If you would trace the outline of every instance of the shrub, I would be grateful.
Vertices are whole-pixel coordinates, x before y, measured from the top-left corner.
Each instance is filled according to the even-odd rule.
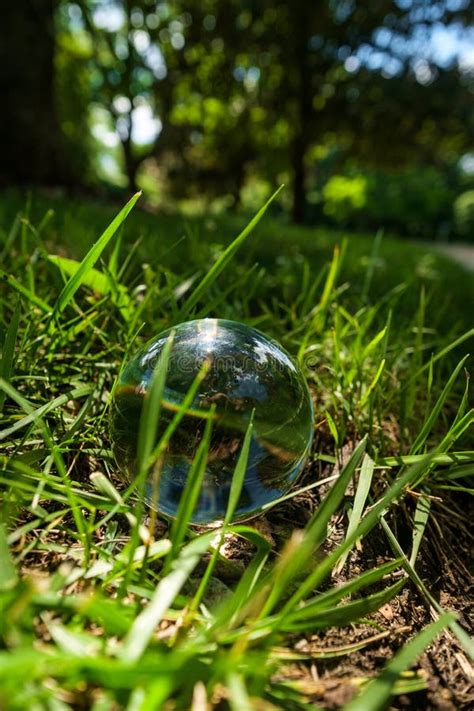
[[[474,241],[474,190],[469,190],[459,195],[455,201],[453,206],[455,227],[459,235],[472,241]]]

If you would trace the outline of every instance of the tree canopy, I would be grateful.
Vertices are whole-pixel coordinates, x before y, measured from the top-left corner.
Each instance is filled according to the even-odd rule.
[[[229,202],[238,206],[246,187],[287,182],[291,185],[291,201],[286,197],[294,221],[301,222],[332,211],[321,208],[330,178],[344,173],[347,187],[351,171],[395,173],[416,168],[441,172],[449,188],[453,167],[472,146],[474,123],[472,110],[473,64],[466,47],[471,39],[469,4],[463,0],[382,0],[374,4],[355,0],[325,0],[321,2],[270,0],[99,0],[55,1],[19,0],[14,7],[9,4],[2,30],[0,77],[9,104],[19,107],[12,122],[10,112],[2,111],[4,154],[1,181],[91,184],[113,164],[119,182],[132,188],[160,185],[161,194],[176,198],[229,196]],[[31,62],[31,36],[35,36],[35,54]]]

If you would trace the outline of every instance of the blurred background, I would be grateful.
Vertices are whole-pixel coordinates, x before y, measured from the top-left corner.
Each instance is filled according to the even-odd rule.
[[[21,0],[3,5],[0,32],[0,84],[2,103],[0,114],[0,187],[41,186],[112,199],[142,188],[149,207],[158,211],[194,213],[256,210],[280,182],[287,185],[276,208],[284,221],[359,231],[385,230],[404,237],[443,241],[474,241],[474,30],[468,0],[380,0],[371,3],[354,0],[170,0],[162,3],[155,0]]]

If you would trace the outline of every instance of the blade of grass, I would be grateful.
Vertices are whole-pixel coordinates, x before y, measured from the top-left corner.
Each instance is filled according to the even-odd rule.
[[[400,496],[404,488],[416,479],[431,463],[431,455],[427,455],[424,459],[410,467],[406,472],[400,475],[366,514],[352,534],[346,537],[345,541],[325,558],[307,577],[301,584],[285,605],[281,613],[282,619],[312,590],[316,588],[330,573],[340,557],[345,551],[350,549],[358,538],[362,538],[377,524],[382,513],[390,504]]]
[[[8,438],[14,433],[30,424],[40,420],[47,414],[67,403],[69,400],[82,398],[92,392],[93,387],[89,385],[83,385],[55,398],[51,401],[35,409],[25,398],[22,398],[22,407],[28,414],[20,420],[10,427],[0,432],[0,441]],[[12,390],[8,383],[2,378],[0,378],[0,390],[12,398]]]
[[[270,205],[280,193],[284,186],[282,184],[275,192],[265,204],[257,213],[247,226],[229,246],[215,262],[198,285],[186,300],[178,314],[176,320],[181,321],[186,319],[199,301],[202,296],[221,273],[237,251],[242,245],[253,230],[258,224]]]
[[[191,518],[196,506],[202,487],[203,478],[206,470],[208,453],[212,429],[212,420],[207,420],[202,438],[195,455],[192,465],[188,474],[185,486],[181,495],[175,519],[173,521],[170,534],[170,538],[172,542],[172,547],[165,565],[165,574],[167,573],[172,562],[176,557],[187,532]]]
[[[10,552],[5,529],[0,521],[0,592],[3,592],[12,588],[16,585],[17,579],[17,573]]]
[[[138,500],[133,512],[135,523],[132,529],[132,533],[128,551],[129,555],[128,567],[124,577],[120,593],[125,594],[132,572],[135,551],[139,543],[141,522],[145,505],[145,490],[150,466],[151,454],[155,445],[161,408],[161,404],[166,381],[169,360],[174,338],[173,330],[167,339],[153,372],[149,388],[143,401],[140,417],[137,448],[137,475],[123,498],[127,500],[127,495],[136,490],[138,494]]]
[[[7,382],[9,382],[13,367],[15,349],[15,345],[17,337],[21,306],[20,299],[18,299],[7,330],[2,351],[2,357],[0,361],[0,377]],[[6,396],[5,390],[0,390],[0,413],[2,412]]]
[[[299,623],[307,619],[314,619],[324,620],[325,610],[342,610],[344,606],[335,607],[341,600],[380,581],[394,571],[401,568],[402,558],[382,565],[363,574],[348,582],[317,595],[292,612],[286,619],[284,626],[289,621]],[[275,615],[261,619],[253,628],[252,636],[258,638],[267,627],[267,632],[271,632],[273,622],[279,618]],[[235,631],[229,636],[233,638],[240,633]],[[244,616],[240,613],[239,620],[243,620]],[[229,637],[225,637],[225,641],[229,641]]]
[[[433,455],[431,462],[434,464],[448,465],[451,464],[457,464],[461,462],[469,462],[474,461],[474,451],[461,451],[457,452],[443,453]],[[403,466],[404,465],[411,465],[421,461],[427,456],[422,454],[420,455],[407,455],[379,458],[376,463],[376,467],[390,468]]]
[[[426,363],[411,376],[410,376],[402,387],[404,388],[412,386],[413,382],[427,369],[433,366],[433,364],[442,358],[460,345],[474,336],[474,327],[457,338],[439,351]]]
[[[227,684],[229,692],[229,703],[232,711],[253,711],[255,707],[250,701],[242,676],[236,672],[229,672],[227,676]]]
[[[364,438],[355,449],[346,465],[342,469],[338,478],[306,527],[304,533],[299,533],[292,546],[291,556],[287,559],[282,555],[282,560],[286,561],[285,567],[277,565],[267,598],[263,605],[259,617],[267,616],[281,598],[289,583],[307,564],[314,549],[318,547],[326,536],[327,524],[341,502],[347,487],[364,453],[367,443],[367,438]]]
[[[381,523],[394,553],[402,558],[402,564],[408,575],[412,580],[422,595],[431,607],[432,615],[435,619],[439,615],[444,615],[445,611],[436,599],[430,592],[406,556],[398,541],[383,516],[381,516]],[[452,619],[449,623],[449,627],[469,656],[474,662],[474,643],[467,633],[459,624],[456,619]]]
[[[223,543],[228,526],[232,519],[240,497],[247,468],[248,459],[253,430],[253,425],[254,411],[253,409],[239,456],[233,475],[226,512],[221,530],[219,542],[215,548],[190,607],[191,610],[195,610],[200,603],[204,594],[217,561],[220,549]]]
[[[50,315],[53,309],[46,301],[37,296],[12,276],[7,274],[0,269],[0,278],[4,279],[9,286],[21,296],[22,296],[46,314]]]
[[[192,571],[208,548],[215,533],[211,532],[198,537],[186,546],[174,562],[172,571],[160,581],[149,603],[137,617],[125,638],[118,656],[122,660],[132,664],[138,661],[147,647],[157,626],[175,599],[184,584],[188,579]]]
[[[414,566],[429,516],[430,508],[430,499],[426,495],[422,495],[417,502],[414,519],[414,527],[412,541],[412,549],[410,559],[409,561],[411,566]]]
[[[349,520],[346,537],[349,537],[358,526],[362,517],[363,510],[369,493],[375,464],[373,459],[365,453],[360,472],[352,510],[349,516]],[[342,555],[338,564],[335,569],[335,573],[340,573],[345,564],[349,551]]]
[[[469,353],[460,360],[447,382],[437,401],[423,425],[410,450],[409,454],[413,455],[417,454],[426,441],[427,438],[456,380],[458,375],[467,359],[469,358]]]
[[[408,669],[433,641],[436,637],[453,619],[452,614],[446,614],[428,626],[408,643],[401,648],[377,678],[369,683],[365,689],[352,701],[344,707],[344,711],[379,711],[384,708],[392,695],[394,685],[404,671]]]
[[[332,626],[346,626],[376,611],[399,593],[406,584],[407,579],[403,578],[385,589],[337,607],[328,607],[318,611],[311,608],[305,609],[303,615],[298,611],[288,616],[282,625],[281,629],[288,632],[293,632],[326,628]]]
[[[53,318],[57,317],[66,307],[70,302],[81,285],[89,272],[93,268],[103,251],[135,205],[141,194],[140,192],[134,195],[122,209],[106,229],[98,240],[94,244],[81,262],[78,268],[65,285],[59,295],[54,307]]]
[[[369,570],[352,579],[345,583],[319,594],[313,598],[308,600],[292,614],[298,616],[311,607],[320,610],[333,605],[344,598],[349,596],[378,582],[388,575],[396,570],[401,568],[402,560],[401,557]]]

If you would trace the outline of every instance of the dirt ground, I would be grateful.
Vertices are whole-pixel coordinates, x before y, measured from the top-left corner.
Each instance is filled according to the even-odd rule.
[[[408,581],[401,593],[384,606],[365,623],[354,624],[347,628],[333,628],[313,634],[295,636],[291,643],[295,654],[308,659],[289,660],[279,672],[278,679],[292,680],[310,703],[325,709],[339,709],[357,692],[359,682],[378,673],[397,650],[433,619],[428,606],[412,583]],[[416,563],[417,571],[432,594],[445,609],[454,611],[465,630],[473,634],[472,572],[467,568],[472,560],[472,535],[464,523],[473,519],[474,509],[468,497],[451,496],[432,501],[430,518]],[[419,660],[411,674],[407,674],[406,680],[427,688],[393,698],[390,709],[420,709],[432,711],[468,711],[474,708],[474,679],[473,668],[455,637],[448,631],[441,635]],[[303,494],[277,507],[263,518],[253,519],[252,523],[278,550],[297,525],[303,527],[326,491],[325,487]],[[383,531],[379,528],[365,538],[360,549],[352,552],[342,572],[328,583],[341,583],[394,557]],[[404,550],[410,551],[413,514],[416,502],[413,498],[396,507],[396,513],[389,522]],[[332,532],[325,546],[328,551],[343,538],[346,524],[343,513],[338,515],[331,524]],[[330,465],[313,465],[318,471],[308,471],[301,484],[330,476],[333,470]],[[226,552],[235,562],[243,562],[251,553],[237,544],[228,546]]]

